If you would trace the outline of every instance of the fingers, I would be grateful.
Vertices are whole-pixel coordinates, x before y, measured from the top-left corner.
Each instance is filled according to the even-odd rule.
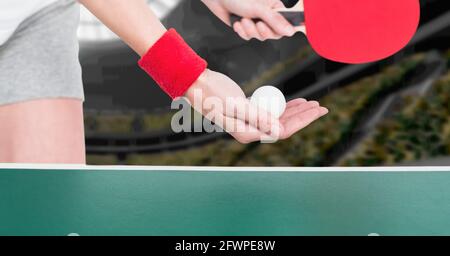
[[[321,107],[320,109],[319,107],[319,113],[320,117],[321,117],[329,113],[329,109],[325,107]]]
[[[263,40],[261,35],[260,35],[255,23],[250,19],[247,18],[243,18],[241,21],[242,26],[247,35],[251,38],[255,38],[262,41]]]
[[[245,40],[249,40],[253,38],[263,41],[271,39],[279,39],[284,36],[291,37],[299,30],[288,22],[278,11],[284,9],[285,7],[282,1],[278,0],[269,0],[260,2],[256,1],[250,5],[251,8],[242,8],[236,7],[236,13],[243,17],[247,17],[238,22],[235,22],[232,26],[236,33]]]
[[[304,100],[303,102],[300,102],[294,105],[293,106],[292,102],[290,106],[289,103],[288,103],[286,111],[285,111],[280,119],[284,119],[282,120],[288,119],[294,115],[304,112],[311,109],[316,108],[320,106],[318,102],[316,101],[308,101]]]
[[[296,32],[295,28],[279,13],[273,9],[260,7],[261,8],[256,8],[255,10],[258,16],[262,20],[266,23],[268,27],[272,28],[273,31],[277,34],[284,36],[289,36],[287,37],[293,36]]]
[[[280,39],[282,36],[278,34],[277,34],[264,23],[262,22],[257,22],[256,25],[256,27],[261,37],[262,42],[263,41],[273,39]]]
[[[299,110],[296,114],[291,116],[287,118],[282,121],[284,126],[284,134],[280,137],[283,139],[289,138],[291,136],[295,133],[311,124],[313,122],[328,113],[328,109],[321,107],[317,106],[304,111]]]
[[[283,36],[276,33],[269,27],[265,23],[260,21],[256,23],[249,19],[243,19],[239,22],[234,23],[233,27],[235,32],[242,38],[247,41],[253,38],[257,39],[261,41],[270,40],[276,40],[281,38]]]
[[[251,39],[251,38],[246,32],[243,27],[241,22],[237,22],[235,23],[234,23],[233,27],[235,32],[238,33],[239,36],[243,39],[247,41]]]
[[[285,112],[280,119],[284,128],[284,133],[281,137],[285,139],[291,136],[295,133],[309,125],[316,120],[328,113],[328,109],[321,107],[317,101],[307,101],[303,99],[296,99],[287,103],[287,107]]]
[[[273,10],[270,9],[266,12],[270,12],[274,13],[266,16],[276,16],[275,20],[268,24],[265,20],[256,22],[252,19],[244,18],[240,21],[233,24],[234,31],[239,34],[240,37],[247,41],[253,38],[257,39],[261,41],[279,39],[285,36],[291,36],[296,33],[296,29],[283,18],[280,14]],[[280,33],[280,29],[276,30],[273,26],[273,24],[281,24],[282,30]]]

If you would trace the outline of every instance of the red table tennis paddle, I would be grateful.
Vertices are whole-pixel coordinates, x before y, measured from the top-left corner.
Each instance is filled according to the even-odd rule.
[[[300,0],[294,7],[287,9],[277,9],[298,31],[305,33],[313,49],[321,56],[334,61],[353,64],[372,62],[386,58],[396,53],[406,46],[417,30],[420,18],[420,5],[419,0]],[[232,25],[242,18],[233,14],[231,19]]]

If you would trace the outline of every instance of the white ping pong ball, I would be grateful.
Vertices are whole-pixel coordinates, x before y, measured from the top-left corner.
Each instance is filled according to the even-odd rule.
[[[266,111],[270,113],[273,117],[278,118],[283,114],[286,108],[286,100],[282,92],[278,88],[271,86],[262,86],[255,91],[252,96],[250,100],[251,104],[253,104]]]

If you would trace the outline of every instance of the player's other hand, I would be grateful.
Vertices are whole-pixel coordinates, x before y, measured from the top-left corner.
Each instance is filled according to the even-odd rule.
[[[285,36],[289,37],[294,35],[296,31],[294,27],[280,14],[275,10],[286,6],[279,0],[202,0],[209,9],[219,18],[227,24],[231,25],[236,33],[245,40],[249,40],[253,38],[263,41],[270,39],[279,39]],[[244,17],[241,21],[231,24],[230,19],[230,14],[233,14]],[[251,19],[258,19],[262,21],[255,22]]]
[[[245,144],[261,140],[274,141],[286,139],[313,122],[328,113],[327,109],[320,106],[318,102],[301,99],[296,99],[288,102],[287,107],[284,113],[279,119],[271,117],[269,113],[251,104],[240,87],[236,83],[226,76],[222,74],[208,70],[207,69],[187,92],[185,96],[197,111],[201,113],[207,118],[226,131],[238,141]]]

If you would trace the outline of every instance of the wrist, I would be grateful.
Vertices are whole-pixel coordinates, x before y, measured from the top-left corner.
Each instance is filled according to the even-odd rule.
[[[186,92],[184,96],[188,99],[191,100],[195,99],[194,98],[195,93],[199,91],[205,91],[207,87],[209,74],[211,72],[209,69],[205,69],[200,75],[198,78]]]
[[[194,52],[174,29],[170,29],[155,43],[139,61],[140,67],[145,70],[172,99],[185,95],[186,91],[198,80],[202,73],[206,70],[207,62]]]

